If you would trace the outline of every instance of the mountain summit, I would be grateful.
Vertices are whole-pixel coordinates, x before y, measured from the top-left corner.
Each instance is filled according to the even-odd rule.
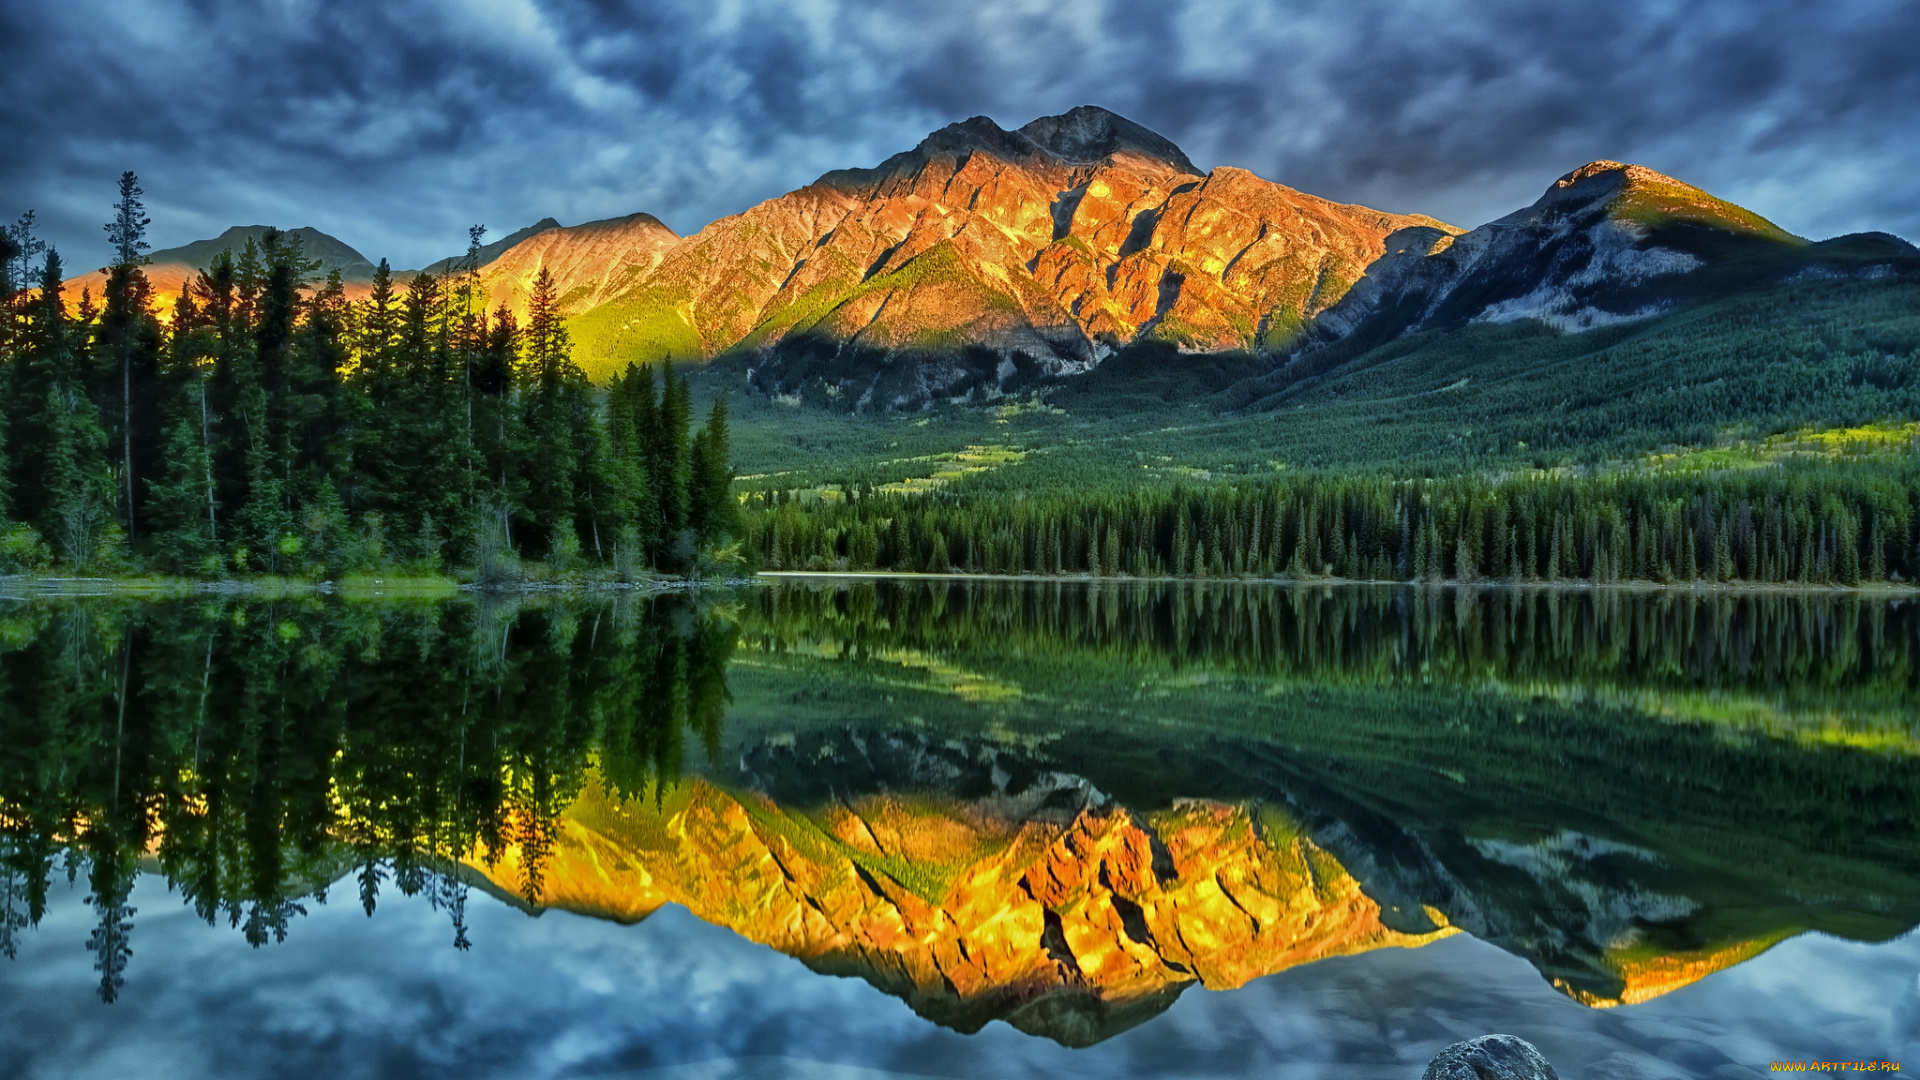
[[[1175,144],[1154,132],[1098,106],[1085,105],[1060,115],[1039,118],[1011,132],[984,115],[949,125],[930,134],[913,149],[891,156],[875,168],[837,170],[823,175],[816,184],[842,187],[850,191],[864,190],[890,177],[916,174],[936,159],[945,158],[963,163],[974,153],[984,153],[1002,161],[1041,169],[1095,165],[1120,157],[1135,167],[1181,175],[1204,175]]]
[[[1119,154],[1132,154],[1161,161],[1186,173],[1197,175],[1202,174],[1178,147],[1160,135],[1105,109],[1095,106],[1079,106],[1064,114],[1036,119],[1019,129],[1018,133],[1061,160],[1078,164],[1092,164]]]

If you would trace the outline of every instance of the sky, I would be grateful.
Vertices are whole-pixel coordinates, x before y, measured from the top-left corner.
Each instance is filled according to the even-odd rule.
[[[102,1006],[87,940],[98,914],[81,902],[88,888],[55,880],[46,919],[22,935],[18,959],[0,962],[0,1030],[7,1032],[12,1077],[76,1080],[205,1080],[210,1077],[522,1080],[996,1080],[1203,1080],[1215,1077],[1417,1077],[1429,1056],[1456,1040],[1496,1030],[1536,1045],[1563,1076],[1680,1080],[1684,1077],[1763,1078],[1772,1059],[1913,1061],[1920,1050],[1920,932],[1872,946],[1809,932],[1671,994],[1622,1009],[1591,1010],[1562,995],[1523,959],[1461,934],[1415,949],[1385,948],[1301,965],[1230,991],[1189,988],[1165,1014],[1088,1049],[1072,1050],[994,1021],[972,1036],[937,1028],[859,978],[831,978],[670,905],[632,926],[551,911],[535,920],[476,890],[466,908],[472,951],[456,952],[446,912],[431,910],[424,896],[383,895],[372,919],[361,913],[351,881],[336,882],[328,904],[304,901],[285,941],[254,949],[225,922],[209,927],[165,880],[145,875],[133,892],[132,955],[120,999]]]
[[[1920,239],[1920,4],[1912,0],[1580,0],[796,0],[9,0],[0,11],[0,219],[31,209],[72,269],[106,262],[105,222],[123,169],[140,174],[156,249],[213,236],[232,224],[312,225],[398,267],[413,267],[464,249],[468,224],[485,223],[494,238],[550,215],[565,224],[647,210],[683,234],[841,167],[873,165],[947,123],[985,114],[1009,128],[1086,103],[1111,108],[1173,139],[1203,168],[1231,164],[1317,195],[1474,226],[1528,204],[1558,176],[1594,158],[1633,161],[1682,178],[1814,239],[1869,229]]]

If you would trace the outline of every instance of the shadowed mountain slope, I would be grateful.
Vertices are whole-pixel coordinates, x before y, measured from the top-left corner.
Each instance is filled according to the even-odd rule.
[[[1411,330],[1456,328],[1470,322],[1503,323],[1533,318],[1567,332],[1650,319],[1693,300],[1779,282],[1832,261],[1873,264],[1915,256],[1912,246],[1886,235],[1863,234],[1816,245],[1790,234],[1758,215],[1644,167],[1598,160],[1562,177],[1533,205],[1455,238],[1424,227],[1402,230],[1389,239],[1388,252],[1346,296],[1316,321],[1315,338],[1371,346]]]

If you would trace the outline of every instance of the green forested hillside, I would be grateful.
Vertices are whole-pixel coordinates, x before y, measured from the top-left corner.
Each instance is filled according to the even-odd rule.
[[[697,396],[731,395],[743,483],[748,489],[846,483],[880,484],[933,475],[972,445],[1020,450],[1020,464],[973,474],[957,484],[970,489],[1025,490],[1182,483],[1315,469],[1415,476],[1616,464],[1674,448],[1707,448],[1805,429],[1844,428],[1920,416],[1920,278],[1890,276],[1877,280],[1811,280],[1709,302],[1650,320],[1571,334],[1530,321],[1415,334],[1331,364],[1312,356],[1289,364],[1248,354],[1187,355],[1158,343],[1128,349],[1089,373],[1001,402],[941,405],[919,413],[851,416],[741,392],[746,358],[722,358],[695,375]]]
[[[743,405],[742,456],[750,545],[769,568],[1149,575],[1849,584],[1920,579],[1920,473],[1914,469],[1920,410],[1920,283],[1897,279],[1809,281],[1696,306],[1656,320],[1569,335],[1532,321],[1412,335],[1315,373],[1305,361],[1275,369],[1249,355],[1184,356],[1162,346],[1128,350],[1092,373],[1018,403],[949,406],[914,417],[847,417],[762,401]],[[719,391],[725,366],[704,373]]]
[[[606,389],[596,388],[574,360],[551,274],[543,267],[534,278],[524,325],[505,307],[490,312],[476,285],[480,229],[459,269],[396,283],[383,259],[365,300],[348,300],[338,269],[319,282],[299,236],[268,228],[237,251],[221,249],[189,280],[163,321],[144,270],[146,221],[136,176],[123,174],[116,220],[107,227],[116,254],[97,299],[85,291],[71,307],[63,291],[61,255],[33,238],[31,215],[0,231],[0,573],[165,574],[214,577],[260,573],[320,580],[356,573],[470,576],[491,583],[519,578],[534,558],[554,575],[695,571],[728,539],[733,518],[726,414],[718,402],[696,433],[686,380],[629,363]]]

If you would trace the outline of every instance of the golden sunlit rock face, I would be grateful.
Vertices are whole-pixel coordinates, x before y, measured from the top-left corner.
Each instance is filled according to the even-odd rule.
[[[556,293],[567,310],[578,312],[599,306],[651,273],[680,237],[650,214],[639,214],[543,231],[514,246],[480,269],[480,284],[491,308],[506,307],[524,318],[535,277],[545,268],[552,276]]]
[[[712,224],[682,241],[617,303],[632,315],[623,328],[630,336],[683,334],[708,356],[740,345],[762,349],[799,333],[886,350],[936,351],[970,345],[1026,354],[1057,370],[1092,364],[1109,349],[1149,336],[1194,349],[1258,348],[1288,342],[1302,320],[1336,302],[1382,252],[1388,233],[1411,224],[1445,228],[1430,218],[1392,215],[1312,197],[1230,167],[1202,176],[1172,144],[1104,110],[1084,108],[1007,133],[984,117],[951,126],[875,169],[832,172],[814,184]]]
[[[1117,809],[1007,815],[991,804],[876,797],[807,814],[697,780],[670,790],[662,801],[617,798],[592,785],[556,824],[541,856],[529,868],[526,847],[512,847],[490,865],[476,856],[470,863],[499,887],[547,908],[634,922],[668,903],[802,960],[818,972],[862,977],[939,1023],[969,1032],[996,1018],[1070,1045],[1088,1045],[1159,1013],[1191,984],[1225,990],[1308,961],[1382,947],[1421,945],[1453,931],[1413,936],[1388,930],[1354,879],[1277,812],[1194,801],[1145,818]]]

